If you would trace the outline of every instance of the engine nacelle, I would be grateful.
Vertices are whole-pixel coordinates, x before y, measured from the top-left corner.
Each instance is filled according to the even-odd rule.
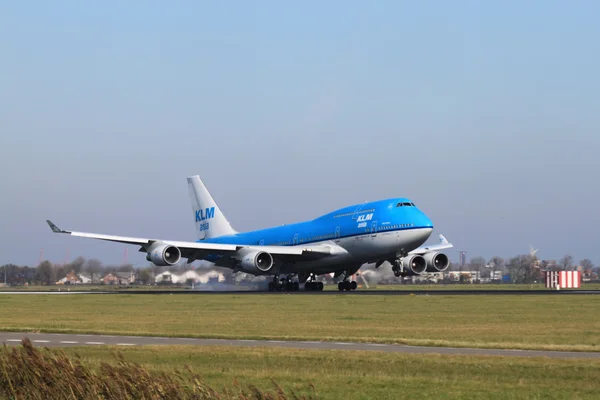
[[[404,273],[408,276],[415,275],[419,275],[425,271],[427,267],[427,263],[424,257],[420,255],[409,255],[403,259]]]
[[[266,252],[262,251],[249,251],[243,255],[240,261],[239,267],[245,272],[257,275],[266,273],[272,269],[274,263],[272,255]]]
[[[146,259],[152,262],[158,266],[168,266],[173,265],[179,262],[181,258],[181,251],[175,246],[159,243],[155,243],[147,250],[147,254]]]
[[[427,263],[427,267],[426,272],[442,272],[446,270],[450,265],[449,258],[444,253],[434,252],[424,253],[424,257]]]

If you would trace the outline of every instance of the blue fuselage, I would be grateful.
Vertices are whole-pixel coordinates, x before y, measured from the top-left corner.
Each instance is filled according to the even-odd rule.
[[[406,231],[426,228],[433,229],[433,225],[430,219],[409,200],[404,198],[395,198],[346,207],[324,215],[312,220],[280,226],[202,240],[201,242],[238,244],[243,245],[273,245],[286,246],[317,243],[326,241],[337,240],[356,236],[373,234],[379,232]]]

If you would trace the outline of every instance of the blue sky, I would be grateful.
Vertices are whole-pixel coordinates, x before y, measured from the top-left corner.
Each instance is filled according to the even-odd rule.
[[[456,262],[459,249],[468,251],[468,257],[524,254],[533,243],[542,259],[556,259],[567,253],[600,263],[597,247],[599,218],[600,82],[600,3],[593,1],[419,2],[383,1],[275,2],[82,2],[10,2],[0,5],[0,178],[0,261],[36,265],[42,248],[46,259],[62,263],[67,252],[119,264],[126,246],[51,234],[44,221],[49,218],[65,229],[193,241],[194,226],[185,177],[199,173],[235,229],[248,230],[297,221],[357,202],[400,196],[412,198],[456,246],[449,256]],[[129,247],[129,262],[144,264],[144,255]]]

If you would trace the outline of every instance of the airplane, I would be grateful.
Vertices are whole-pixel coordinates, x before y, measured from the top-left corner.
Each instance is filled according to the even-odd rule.
[[[419,275],[428,272],[443,272],[449,267],[449,257],[441,251],[453,247],[443,235],[439,235],[440,244],[419,247],[429,239],[434,227],[430,219],[408,198],[392,198],[345,207],[306,221],[246,232],[236,232],[229,223],[198,175],[187,177],[189,193],[196,228],[197,240],[193,242],[118,236],[62,230],[49,220],[46,221],[54,233],[68,234],[72,236],[96,239],[140,246],[139,252],[147,252],[146,259],[158,266],[173,266],[186,257],[188,265],[197,260],[205,260],[217,266],[251,274],[273,276],[268,291],[298,291],[302,283],[306,291],[323,291],[323,282],[317,280],[317,276],[334,273],[334,279],[341,278],[338,284],[338,291],[357,290],[357,282],[348,280],[365,264],[375,263],[376,269],[388,260],[396,277]]]

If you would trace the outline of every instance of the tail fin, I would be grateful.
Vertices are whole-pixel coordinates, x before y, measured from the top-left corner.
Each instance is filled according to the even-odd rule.
[[[229,223],[223,215],[198,175],[187,177],[190,198],[192,205],[193,212],[198,238],[200,240],[236,233]]]

